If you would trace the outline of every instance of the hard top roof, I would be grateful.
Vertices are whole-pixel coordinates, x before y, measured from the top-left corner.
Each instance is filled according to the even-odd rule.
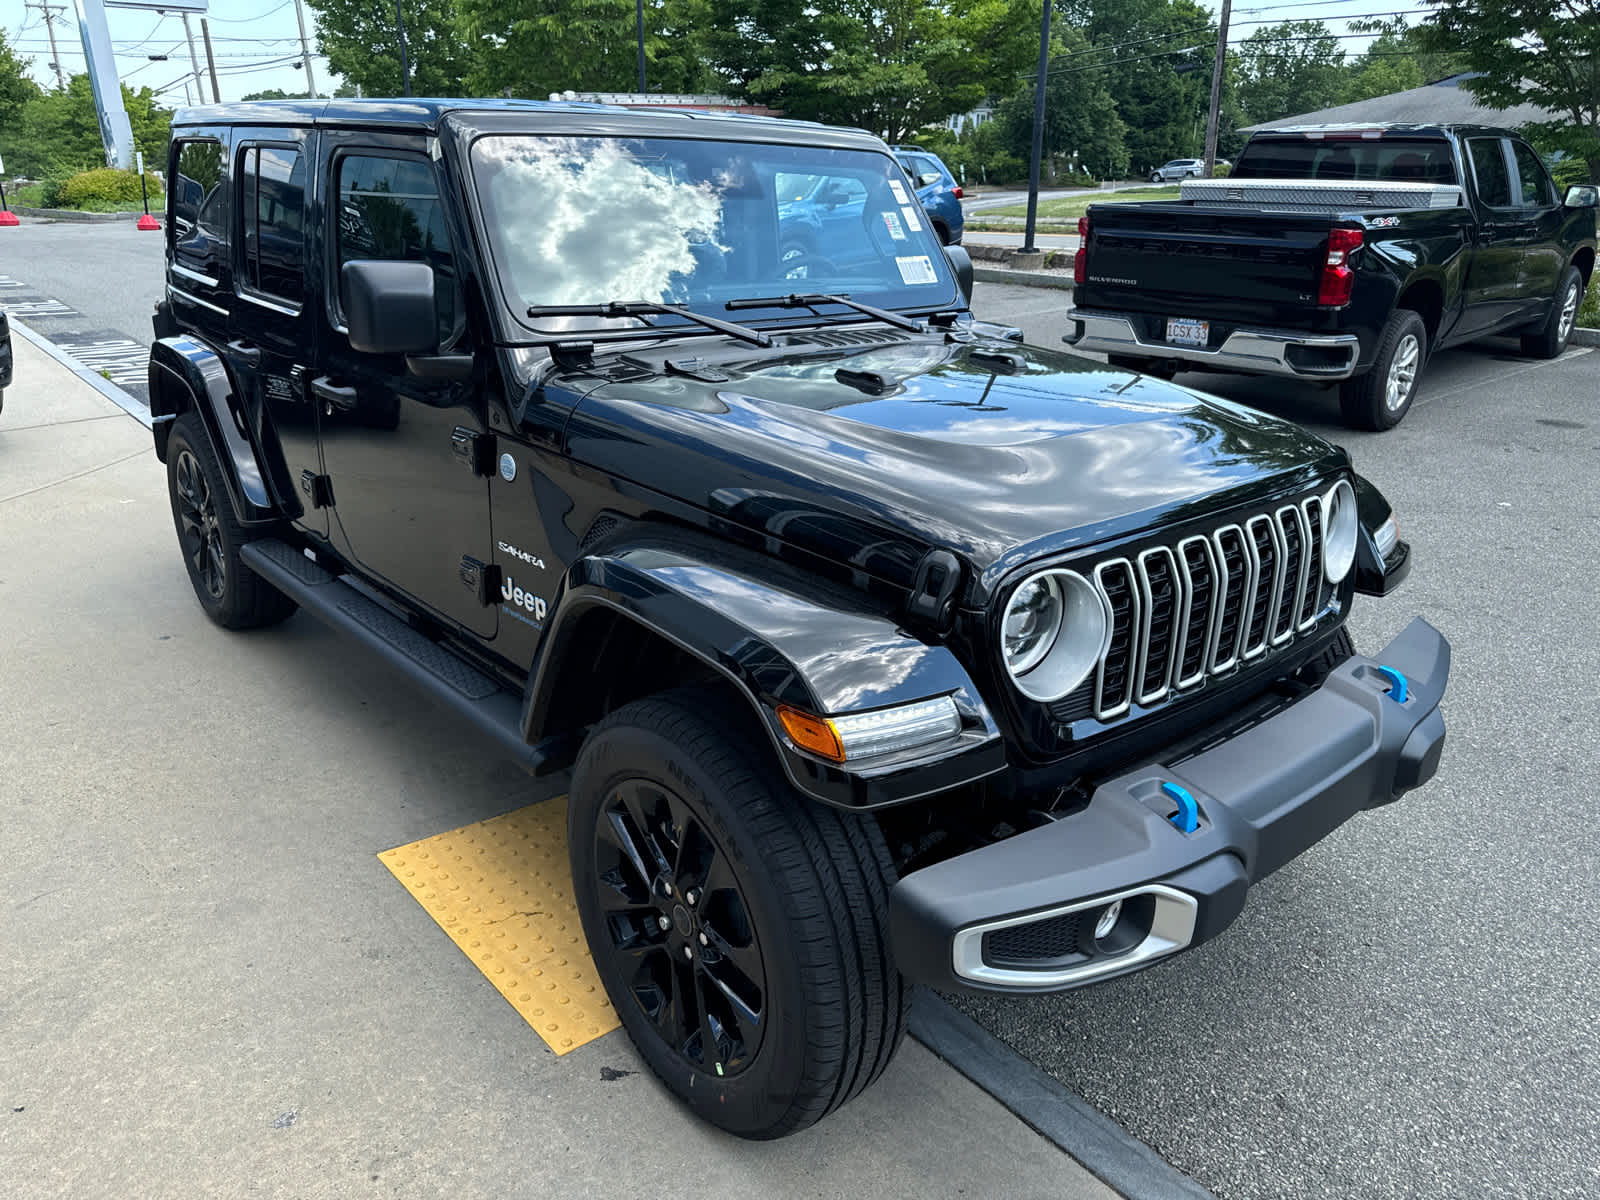
[[[812,134],[826,133],[872,137],[866,130],[825,126],[815,122],[700,109],[636,108],[580,101],[545,101],[497,98],[423,98],[359,99],[339,98],[324,100],[274,100],[182,107],[173,116],[172,127],[203,125],[294,125],[388,127],[436,134],[441,119],[452,113],[505,116],[591,113],[604,118],[608,128],[621,124],[637,128],[639,133],[670,137],[673,133],[706,132],[706,123],[720,122],[736,128],[764,127]]]

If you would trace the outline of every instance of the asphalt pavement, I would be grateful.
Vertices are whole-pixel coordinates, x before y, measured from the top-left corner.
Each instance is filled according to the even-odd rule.
[[[1334,393],[1292,383],[1185,374],[1178,381],[1302,422],[1340,442],[1393,503],[1416,564],[1409,580],[1386,600],[1359,597],[1349,622],[1360,649],[1376,650],[1420,612],[1453,641],[1453,675],[1444,705],[1449,734],[1439,777],[1391,807],[1361,816],[1254,889],[1242,918],[1218,940],[1142,974],[1050,999],[959,1001],[983,1025],[1220,1196],[1233,1200],[1420,1197],[1592,1198],[1600,1194],[1600,962],[1592,915],[1600,862],[1594,796],[1600,789],[1600,622],[1591,575],[1600,565],[1600,353],[1576,349],[1554,363],[1525,360],[1510,341],[1442,353],[1430,366],[1417,402],[1397,430],[1367,435],[1339,427]],[[1021,326],[1032,343],[1059,347],[1069,295],[979,283],[974,306],[981,315]]]

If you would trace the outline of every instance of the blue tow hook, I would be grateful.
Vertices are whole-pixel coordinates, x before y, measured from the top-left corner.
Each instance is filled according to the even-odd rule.
[[[1198,805],[1192,795],[1183,787],[1173,782],[1164,782],[1161,786],[1162,790],[1178,803],[1178,812],[1167,818],[1179,831],[1187,834],[1195,832],[1198,826]]]
[[[1408,695],[1407,682],[1405,676],[1397,670],[1389,666],[1379,665],[1375,669],[1389,679],[1392,683],[1387,693],[1398,703],[1405,703]]]

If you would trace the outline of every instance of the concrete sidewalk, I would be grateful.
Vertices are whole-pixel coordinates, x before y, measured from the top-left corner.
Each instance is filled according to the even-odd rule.
[[[920,1045],[909,1042],[880,1085],[822,1126],[777,1144],[739,1143],[688,1117],[653,1081],[620,1031],[557,1059],[378,861],[377,852],[537,800],[528,779],[380,665],[301,615],[274,631],[231,636],[205,622],[186,579],[149,433],[73,373],[18,337],[16,378],[0,418],[0,782],[8,845],[0,869],[0,1175],[6,1196],[341,1196],[367,1190],[412,1196],[1112,1197],[1102,1183]]]

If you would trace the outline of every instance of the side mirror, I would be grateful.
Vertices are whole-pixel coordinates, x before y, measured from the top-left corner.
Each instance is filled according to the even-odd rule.
[[[438,349],[438,324],[432,268],[424,263],[406,261],[360,260],[344,263],[340,278],[340,293],[351,347],[358,352],[389,355],[432,354]]]
[[[941,182],[942,176],[935,172],[926,172],[917,176],[915,181],[917,187],[925,187]]]
[[[970,305],[974,280],[974,268],[969,254],[964,247],[957,245],[944,246],[944,253],[954,274],[965,301]]]
[[[1568,188],[1564,202],[1565,206],[1569,208],[1592,208],[1600,206],[1600,190],[1592,185],[1573,185]]]

